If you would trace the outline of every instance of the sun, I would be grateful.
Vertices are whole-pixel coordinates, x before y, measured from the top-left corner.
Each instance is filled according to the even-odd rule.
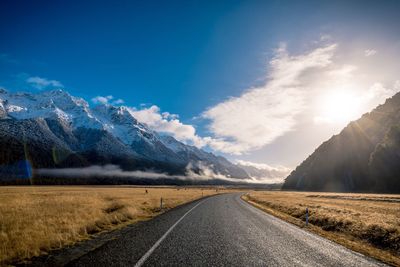
[[[360,114],[360,105],[361,103],[359,98],[353,91],[349,90],[332,90],[332,91],[323,95],[319,100],[319,106],[318,113],[319,115],[314,118],[318,122],[343,123],[347,123],[357,118]]]

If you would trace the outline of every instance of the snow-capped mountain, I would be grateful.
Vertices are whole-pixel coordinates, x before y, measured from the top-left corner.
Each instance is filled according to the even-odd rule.
[[[65,91],[60,89],[41,92],[36,94],[21,92],[23,93],[11,93],[3,89],[0,89],[0,101],[6,113],[10,118],[20,119],[30,119],[41,118],[56,119],[71,125],[75,128],[81,127],[101,129],[103,125],[97,118],[93,116],[87,102],[81,98],[74,97]]]
[[[28,160],[35,168],[87,166],[95,164],[116,164],[127,170],[150,169],[172,173],[184,174],[188,165],[195,166],[200,162],[218,174],[239,178],[247,178],[247,173],[224,158],[184,144],[171,137],[157,133],[145,125],[137,121],[128,107],[103,104],[91,108],[84,99],[72,96],[67,92],[60,89],[35,93],[12,93],[0,88],[0,164],[8,168],[20,160]]]

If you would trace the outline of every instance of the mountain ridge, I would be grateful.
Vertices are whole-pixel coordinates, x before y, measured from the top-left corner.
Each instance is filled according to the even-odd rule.
[[[16,173],[6,174],[10,170],[9,166],[14,166],[18,161],[28,160],[34,169],[43,168],[60,168],[112,164],[120,166],[123,170],[149,170],[182,175],[186,173],[189,165],[195,173],[200,173],[203,165],[216,174],[239,179],[249,178],[246,172],[224,158],[183,143],[170,136],[157,133],[136,119],[128,107],[103,104],[91,108],[84,99],[73,96],[61,89],[40,92],[36,94],[20,92],[13,93],[0,89],[0,145],[1,149],[0,158],[0,174],[11,176],[24,176]]]

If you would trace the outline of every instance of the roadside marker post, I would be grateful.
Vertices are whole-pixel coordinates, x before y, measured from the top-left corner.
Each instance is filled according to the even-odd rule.
[[[306,226],[308,226],[309,215],[309,211],[307,207],[306,209]]]
[[[163,207],[163,200],[161,196],[160,203],[160,208],[162,211]]]

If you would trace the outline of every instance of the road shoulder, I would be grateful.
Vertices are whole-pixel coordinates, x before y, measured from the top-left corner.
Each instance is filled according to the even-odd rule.
[[[298,227],[304,230],[315,234],[319,236],[327,239],[335,243],[343,246],[353,251],[374,259],[380,262],[396,266],[400,266],[399,258],[394,257],[393,255],[385,251],[383,251],[373,247],[370,245],[359,241],[351,240],[345,236],[338,233],[330,232],[322,230],[320,227],[310,224],[306,226],[304,221],[300,219],[290,216],[290,215],[272,208],[263,204],[262,202],[258,202],[257,200],[250,197],[248,193],[241,195],[241,199],[252,206],[271,215],[275,217]]]

